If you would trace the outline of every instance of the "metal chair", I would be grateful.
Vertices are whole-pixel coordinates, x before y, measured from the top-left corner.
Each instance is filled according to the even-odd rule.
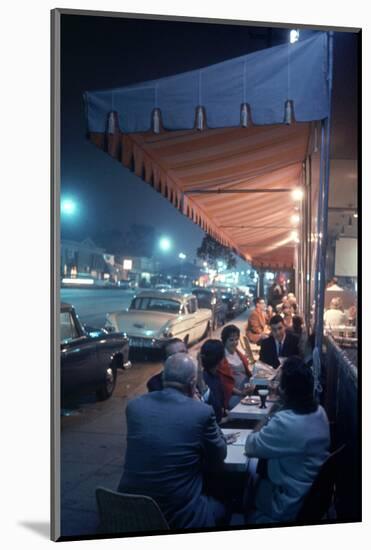
[[[146,531],[168,531],[169,527],[157,503],[151,498],[147,496],[122,493],[116,492],[100,487],[96,489],[96,497],[100,520],[100,531],[107,534],[116,533],[132,533]]]
[[[301,508],[296,519],[297,523],[307,523],[311,524],[320,522],[321,520],[325,519],[332,502],[335,488],[339,464],[339,462],[344,452],[346,445],[344,444],[330,455],[324,463],[321,468],[309,491],[305,497]]]
[[[244,335],[242,335],[240,341],[241,339],[241,343],[249,362],[253,364],[258,360],[259,356],[260,347],[256,345],[251,344],[248,338]]]

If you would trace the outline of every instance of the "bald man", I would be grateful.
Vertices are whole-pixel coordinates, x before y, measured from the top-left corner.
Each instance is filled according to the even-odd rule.
[[[186,353],[175,353],[166,360],[163,376],[163,390],[147,393],[129,402],[126,410],[127,426],[127,446],[124,469],[118,490],[122,492],[148,495],[152,497],[160,507],[171,528],[175,529],[222,526],[226,520],[226,510],[220,502],[202,493],[203,485],[203,469],[222,464],[227,452],[226,440],[216,422],[214,411],[209,405],[193,399],[197,375],[197,367],[192,358]]]

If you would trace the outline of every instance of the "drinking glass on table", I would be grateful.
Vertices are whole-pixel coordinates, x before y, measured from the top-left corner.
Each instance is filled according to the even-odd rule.
[[[278,398],[278,394],[279,380],[275,379],[274,379],[268,384],[268,388],[270,393],[269,397],[273,400],[275,400]]]
[[[255,384],[249,382],[244,384],[244,388],[247,396],[248,396],[248,402],[251,402],[252,400],[251,398],[253,393],[254,393],[256,386]]]
[[[258,392],[260,399],[261,403],[262,404],[258,407],[263,409],[266,408],[266,401],[269,391],[268,389],[259,389]]]

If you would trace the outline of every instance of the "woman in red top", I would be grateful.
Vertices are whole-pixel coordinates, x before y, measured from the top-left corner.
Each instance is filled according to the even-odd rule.
[[[224,388],[225,402],[225,408],[230,409],[237,405],[240,401],[247,393],[245,385],[249,380],[252,374],[250,370],[248,360],[237,348],[239,342],[240,330],[234,325],[227,325],[223,330],[221,334],[221,339],[225,349],[225,357],[218,367],[218,372]]]

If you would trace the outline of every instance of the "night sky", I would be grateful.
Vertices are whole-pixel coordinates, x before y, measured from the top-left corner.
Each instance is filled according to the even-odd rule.
[[[164,198],[127,169],[87,141],[83,97],[83,91],[123,86],[194,69],[288,41],[288,30],[214,24],[141,20],[75,15],[62,15],[61,61],[62,139],[61,189],[62,197],[73,197],[79,204],[79,214],[62,224],[62,237],[80,240],[88,236],[92,237],[101,230],[117,229],[124,231],[133,223],[143,223],[155,226],[159,232],[172,238],[175,252],[184,251],[192,260],[204,234],[201,229],[181,214]],[[346,64],[350,35],[342,41],[342,65]],[[310,32],[301,30],[301,38]]]

